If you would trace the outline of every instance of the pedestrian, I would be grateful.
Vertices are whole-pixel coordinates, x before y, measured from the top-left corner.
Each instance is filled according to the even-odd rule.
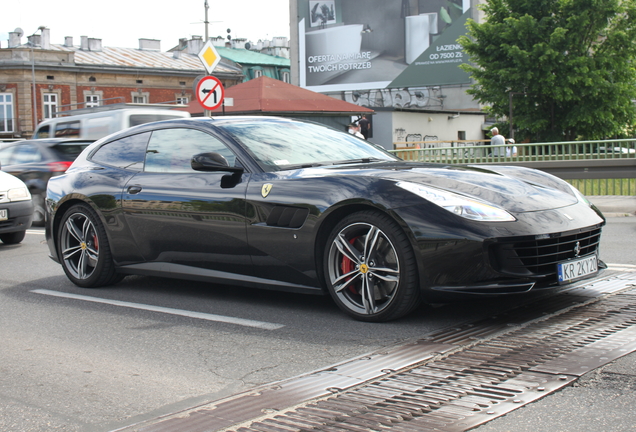
[[[368,119],[366,114],[363,114],[361,119],[358,122],[360,129],[361,134],[363,135],[366,140],[367,138],[368,140],[371,129],[371,123]]]
[[[365,138],[361,133],[357,124],[353,123],[348,125],[348,132],[353,135],[364,140]]]
[[[513,145],[511,146],[507,146],[506,149],[506,157],[516,157],[517,155],[517,147],[513,144],[515,144],[515,140],[511,138],[512,139],[508,139],[508,143]]]
[[[505,138],[501,135],[500,135],[497,127],[493,127],[491,130],[492,137],[491,140],[491,146],[494,146],[492,150],[491,155],[496,157],[504,155],[505,149],[497,146],[505,146]]]

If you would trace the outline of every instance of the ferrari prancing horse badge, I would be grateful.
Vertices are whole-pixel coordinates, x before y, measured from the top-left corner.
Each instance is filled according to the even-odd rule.
[[[267,183],[269,184],[265,184],[262,186],[261,193],[262,197],[264,198],[268,196],[273,186],[274,185]]]

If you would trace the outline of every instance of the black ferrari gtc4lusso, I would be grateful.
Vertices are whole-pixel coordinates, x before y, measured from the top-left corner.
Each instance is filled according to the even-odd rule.
[[[269,117],[221,117],[163,121],[134,127],[99,140],[84,150],[64,175],[53,177],[48,184],[46,236],[52,259],[60,263],[69,279],[78,286],[90,288],[114,284],[128,274],[152,275],[309,293],[329,293],[341,309],[352,317],[367,321],[386,321],[406,315],[423,300],[452,296],[519,294],[553,288],[596,275],[604,265],[597,257],[604,218],[579,192],[564,181],[541,171],[513,166],[456,166],[406,162],[379,148],[352,135],[312,123]]]

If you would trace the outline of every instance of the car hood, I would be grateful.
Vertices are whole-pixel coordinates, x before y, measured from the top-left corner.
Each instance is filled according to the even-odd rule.
[[[2,171],[0,171],[0,191],[5,192],[10,189],[22,187],[26,188],[26,185],[19,179],[13,175]]]
[[[380,164],[373,166],[359,167],[357,173],[349,167],[333,168],[342,174],[346,171],[353,174],[377,177],[394,181],[406,181],[442,189],[486,201],[512,212],[529,212],[560,208],[575,204],[579,201],[567,183],[559,178],[538,170],[513,166],[450,166],[430,164],[405,163],[407,164]]]

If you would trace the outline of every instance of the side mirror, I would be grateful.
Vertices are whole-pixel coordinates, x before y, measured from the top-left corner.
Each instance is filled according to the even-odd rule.
[[[218,153],[214,152],[210,152],[208,153],[202,153],[193,156],[191,160],[191,166],[193,170],[200,171],[214,172],[221,171],[236,173],[241,173],[245,170],[241,167],[230,167],[225,157]]]

